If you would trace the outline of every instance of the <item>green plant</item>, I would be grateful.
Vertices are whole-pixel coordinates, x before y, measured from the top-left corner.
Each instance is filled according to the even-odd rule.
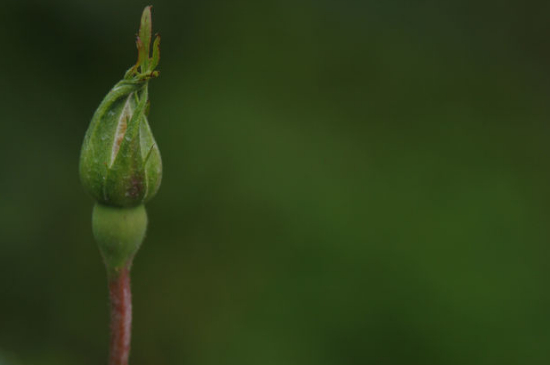
[[[111,309],[111,332],[109,365],[127,365],[130,347],[130,336],[132,316],[130,281],[130,270],[133,259],[145,236],[147,220],[144,204],[156,194],[161,183],[162,167],[160,153],[148,123],[147,116],[149,106],[148,95],[148,81],[160,74],[155,69],[159,61],[160,53],[159,49],[160,37],[156,35],[151,57],[150,53],[151,35],[151,5],[144,9],[137,38],[138,62],[127,71],[123,79],[116,84],[102,101],[92,118],[83,143],[80,160],[80,178],[85,188],[96,201],[92,216],[93,233],[107,269]]]

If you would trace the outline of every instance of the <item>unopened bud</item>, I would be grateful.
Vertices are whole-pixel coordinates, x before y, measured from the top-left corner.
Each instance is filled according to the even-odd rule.
[[[131,207],[147,202],[156,194],[160,185],[162,173],[162,165],[160,153],[147,120],[148,100],[148,80],[159,75],[154,69],[159,62],[159,47],[160,37],[156,37],[153,48],[153,56],[149,58],[149,48],[151,40],[151,24],[150,9],[146,7],[137,40],[138,54],[138,63],[128,70],[124,78],[113,87],[96,110],[86,134],[82,148],[80,160],[80,177],[85,188],[98,203],[109,206],[122,207]]]

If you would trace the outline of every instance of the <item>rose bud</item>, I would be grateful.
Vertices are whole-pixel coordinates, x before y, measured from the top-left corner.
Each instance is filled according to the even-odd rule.
[[[101,103],[94,114],[85,136],[80,159],[80,178],[85,188],[97,202],[103,205],[117,207],[130,207],[142,204],[150,200],[157,192],[161,182],[162,168],[160,153],[150,128],[146,115],[149,107],[148,96],[148,80],[159,75],[154,69],[159,61],[159,48],[160,38],[157,34],[153,47],[153,56],[149,58],[149,47],[151,40],[150,12],[145,12],[137,39],[138,59],[136,65],[129,69],[124,78],[114,86]]]

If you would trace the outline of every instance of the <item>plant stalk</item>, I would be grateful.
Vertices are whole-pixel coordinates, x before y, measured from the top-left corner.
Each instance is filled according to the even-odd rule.
[[[110,329],[111,333],[110,346],[109,365],[128,365],[128,361],[130,349],[132,314],[131,292],[130,283],[130,264],[123,267],[120,271],[109,275],[109,288],[111,313],[110,318]]]

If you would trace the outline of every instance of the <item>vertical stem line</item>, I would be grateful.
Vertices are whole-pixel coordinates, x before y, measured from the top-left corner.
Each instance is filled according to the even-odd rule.
[[[110,328],[111,332],[110,345],[109,365],[128,365],[128,361],[130,349],[131,332],[132,312],[130,281],[130,265],[127,265],[118,272],[109,275],[109,282],[110,306],[111,310],[110,319]]]

